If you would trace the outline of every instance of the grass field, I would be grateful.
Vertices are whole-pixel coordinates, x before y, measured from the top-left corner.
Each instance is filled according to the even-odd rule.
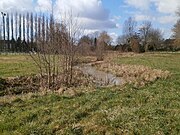
[[[166,80],[161,79],[142,88],[138,88],[128,85],[120,87],[96,88],[92,91],[74,96],[66,96],[53,93],[45,94],[39,93],[11,96],[0,97],[0,134],[4,135],[15,134],[13,135],[22,134],[48,134],[46,135],[54,134],[75,134],[79,135],[84,134],[99,135],[127,134],[139,134],[150,135],[154,134],[159,135],[170,135],[168,134],[176,135],[180,134],[180,54],[176,53],[157,53],[153,54],[148,54],[128,56],[118,56],[114,61],[121,64],[128,64],[145,65],[157,69],[168,70],[173,74]],[[35,67],[33,65],[31,60],[18,55],[16,56],[0,56],[0,76],[5,77],[18,75],[36,73]]]
[[[25,55],[21,55],[15,54],[17,55],[9,54],[7,55],[3,54],[5,55],[0,55],[0,77],[13,77],[17,76],[28,75],[32,74],[37,73],[37,69],[33,62],[33,60],[29,57],[31,56]]]

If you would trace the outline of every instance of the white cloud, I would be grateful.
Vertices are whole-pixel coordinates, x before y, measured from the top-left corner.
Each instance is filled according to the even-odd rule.
[[[81,18],[80,16],[79,21],[83,26],[84,28],[89,29],[101,29],[102,30],[108,28],[115,28],[116,26],[116,24],[115,23],[108,20],[103,21],[99,20],[96,20],[88,18]]]
[[[51,0],[37,0],[36,11],[40,12],[38,11],[43,12],[51,11],[52,7],[52,3]]]
[[[136,11],[131,13],[135,18],[138,21],[143,21],[147,20],[152,21],[156,23],[165,24],[174,24],[176,22],[177,18],[175,14],[175,13],[180,5],[180,0],[124,0],[126,4],[135,8],[137,8],[137,10]],[[143,11],[146,10],[148,11]]]
[[[170,38],[172,38],[170,37],[174,34],[173,33],[171,29],[164,28],[161,28],[162,32],[162,34],[163,34],[165,39]]]
[[[57,0],[56,5],[56,10],[59,10],[60,12],[61,13],[69,11],[71,11],[76,15],[78,15],[82,17],[85,17],[98,20],[107,20],[109,17],[109,11],[103,7],[103,6],[100,0],[89,0],[87,3],[87,0]]]
[[[84,34],[87,35],[93,35],[95,33],[100,33],[99,29],[95,29],[91,30],[92,29],[86,29],[85,31],[84,29]]]
[[[180,6],[180,0],[152,0],[152,3],[153,1],[157,9],[157,11],[159,11],[161,13],[167,13],[174,14],[179,6]]]
[[[135,15],[135,20],[138,21],[143,21],[152,20],[150,21],[154,20],[154,18],[150,16],[146,15],[138,14]]]
[[[114,21],[110,20],[109,16],[110,12],[106,9],[103,6],[101,0],[89,0],[87,3],[87,0],[56,0],[55,11],[57,15],[57,16],[62,17],[63,14],[68,14],[69,12],[73,14],[73,16],[78,16],[79,20],[78,21],[82,24],[85,29],[92,29],[90,30],[97,29],[101,29],[116,28],[116,24]]]
[[[20,12],[25,11],[32,11],[33,7],[33,3],[32,0],[1,0],[0,3],[0,11],[7,12],[11,12],[16,11]]]
[[[115,22],[116,21],[118,21],[123,17],[119,16],[113,16],[113,18],[111,20]]]
[[[113,33],[108,33],[112,39],[112,44],[115,45],[116,43],[116,42],[118,35],[116,33],[112,32]]]
[[[149,9],[150,5],[150,0],[125,0],[125,3],[136,8],[143,10],[145,10]]]
[[[65,13],[72,12],[73,14],[73,16],[79,17],[79,20],[86,29],[101,29],[116,28],[116,23],[110,19],[110,11],[105,8],[104,8],[101,0],[55,0],[54,2],[55,4],[53,9],[54,11],[55,16],[60,18]],[[53,0],[0,0],[0,11],[8,12],[12,12],[16,11],[20,12],[21,11],[35,11],[42,12],[51,11],[51,1]]]
[[[172,24],[173,24],[177,21],[177,17],[172,15],[168,15],[170,16],[162,16],[158,18],[158,21],[162,24],[169,24],[167,23]]]
[[[167,13],[174,14],[177,9],[180,5],[180,0],[124,0],[127,5],[134,7],[141,10],[146,10],[150,8],[152,4],[153,5],[155,6],[157,11],[160,13]]]

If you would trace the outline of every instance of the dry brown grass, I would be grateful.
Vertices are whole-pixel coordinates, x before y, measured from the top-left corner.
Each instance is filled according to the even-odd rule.
[[[149,83],[156,81],[156,80],[162,78],[160,79],[165,79],[170,76],[170,72],[168,71],[164,71],[157,69],[153,69],[149,67],[140,65],[128,65],[122,64],[120,65],[112,63],[107,63],[108,62],[104,63],[98,64],[96,66],[99,70],[112,73],[118,77],[122,77],[124,79],[125,83],[132,84],[136,87],[139,87],[144,86]]]
[[[53,86],[49,89],[45,89],[42,87],[41,87],[40,83],[44,83],[40,76],[40,75],[29,76],[11,77],[10,77],[3,79],[0,80],[0,85],[2,88],[2,90],[0,92],[0,96],[9,95],[16,95],[28,93],[34,93],[38,92],[43,91],[46,93],[49,91],[53,91],[58,92],[59,90],[61,94],[61,90],[59,89],[63,89],[62,95],[64,91],[68,90],[69,93],[71,87],[72,88],[78,88],[82,86],[83,88],[86,87],[93,87],[94,85],[93,81],[92,79],[87,77],[88,76],[84,76],[82,72],[78,70],[75,70],[73,74],[74,75],[74,79],[72,81],[72,85],[68,86],[68,87],[63,84],[65,84],[63,78],[63,76],[59,76],[57,82],[58,80],[58,84],[54,86]],[[44,77],[46,77],[45,75]]]

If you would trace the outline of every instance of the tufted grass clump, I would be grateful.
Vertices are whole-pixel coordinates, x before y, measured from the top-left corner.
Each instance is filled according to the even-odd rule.
[[[124,64],[106,63],[102,63],[95,66],[100,70],[107,72],[109,72],[117,76],[118,77],[122,77],[125,82],[125,83],[129,84],[133,84],[135,87],[144,86],[147,84],[151,83],[159,79],[166,79],[170,76],[170,72],[166,70],[167,71],[165,71],[158,69],[153,69],[149,67],[141,65],[130,65]]]

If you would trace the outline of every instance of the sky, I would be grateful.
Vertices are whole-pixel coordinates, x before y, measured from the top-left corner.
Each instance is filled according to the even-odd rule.
[[[52,10],[51,2],[53,2],[53,11],[56,19],[60,19],[65,13],[71,12],[74,16],[78,17],[78,20],[82,26],[85,30],[85,33],[92,33],[96,31],[107,31],[111,35],[114,40],[120,35],[122,35],[122,30],[124,21],[129,17],[133,17],[137,21],[139,27],[143,21],[151,21],[154,28],[158,28],[162,30],[164,38],[170,38],[172,34],[171,30],[173,26],[176,22],[178,18],[175,13],[180,5],[180,0],[0,0],[0,11],[7,12],[16,12],[14,11],[23,12],[28,12],[26,11],[35,12],[47,12]],[[2,23],[2,18],[0,15],[0,26]]]

